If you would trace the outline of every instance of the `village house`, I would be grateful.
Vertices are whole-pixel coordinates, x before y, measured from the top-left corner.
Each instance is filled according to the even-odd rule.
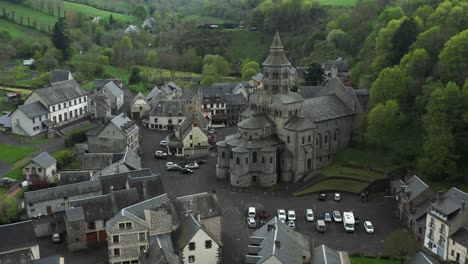
[[[29,218],[32,218],[37,216],[53,214],[53,213],[62,212],[69,208],[69,203],[74,200],[102,195],[101,185],[99,181],[90,181],[86,182],[82,182],[73,184],[65,185],[44,189],[33,191],[24,192],[24,202],[26,207],[26,211]]]
[[[140,119],[145,116],[147,115],[151,108],[151,106],[149,102],[146,98],[146,97],[141,94],[141,92],[139,92],[134,98],[130,104],[131,110],[131,118],[134,119]]]
[[[243,95],[244,94],[228,94],[224,96],[224,97],[226,105],[226,111],[228,123],[230,125],[235,125],[241,121],[240,113],[247,107],[247,102]]]
[[[46,152],[43,152],[30,161],[31,162],[23,168],[23,174],[27,180],[32,181],[36,179],[42,180],[48,182],[52,182],[56,180],[57,172],[57,160],[50,155]]]
[[[173,82],[169,82],[161,86],[160,90],[165,96],[168,100],[173,100],[177,99],[181,96],[183,91],[178,85]]]
[[[185,111],[185,100],[158,100],[149,113],[147,119],[143,120],[143,124],[148,128],[152,129],[165,130],[170,130],[174,129],[174,126],[181,123],[187,116],[187,114]]]
[[[255,88],[253,88],[250,92],[250,94],[258,90],[263,90],[263,81],[264,77],[263,73],[259,73],[254,76],[253,75],[249,81]]]
[[[34,103],[20,105],[12,112],[9,118],[12,131],[12,133],[25,136],[29,136],[31,137],[48,131],[53,125],[48,118],[49,111],[47,109],[42,103],[38,102],[32,102]]]
[[[87,132],[88,142],[88,153],[118,153],[124,151],[127,146],[134,151],[138,151],[139,145],[139,127],[123,113],[111,119],[106,125],[99,125],[93,129]]]
[[[77,183],[81,182],[90,181],[92,175],[91,171],[77,170],[74,170],[70,171],[58,171],[57,176],[58,174],[58,185],[64,185]]]
[[[100,119],[105,120],[111,116],[111,105],[109,97],[106,94],[100,93],[89,94],[89,103],[88,107],[91,119]]]
[[[164,233],[166,234],[161,234],[150,237],[150,243],[149,247],[146,251],[146,253],[142,254],[139,259],[139,264],[156,264],[154,263],[163,264],[180,264],[184,263],[179,257],[173,243],[172,237],[172,233]]]
[[[122,32],[126,35],[140,34],[141,32],[141,31],[137,26],[133,25],[130,25]]]
[[[52,84],[69,80],[72,80],[73,78],[73,77],[70,71],[66,70],[52,70],[51,73],[51,75],[49,79],[49,83]]]
[[[310,263],[312,254],[310,242],[308,237],[297,232],[290,228],[275,216],[275,217],[266,224],[257,230],[250,236],[245,263],[251,264],[270,263],[293,264],[306,263]],[[313,261],[313,263],[322,263]]]
[[[433,202],[427,215],[426,226],[426,230],[423,244],[426,250],[432,253],[442,260],[447,261],[451,252],[449,252],[449,238],[460,229],[468,225],[468,210],[464,209],[468,200],[468,194],[454,187],[453,187],[444,194],[438,194],[435,202]]]
[[[124,103],[124,93],[121,86],[118,85],[119,82],[109,81],[102,88],[98,88],[96,91],[97,94],[104,94],[109,98],[110,102],[111,110],[112,114],[116,114],[123,105]]]
[[[36,260],[40,259],[39,241],[34,234],[34,230],[32,222],[29,220],[21,222],[4,225],[0,225],[0,232],[1,236],[0,243],[0,263],[5,264],[27,264],[31,263],[31,260]]]
[[[206,134],[207,128],[209,122],[202,114],[198,113],[199,114],[191,114],[183,121],[175,127],[175,132],[168,135],[166,138],[168,153],[171,153],[176,156],[185,157],[190,157],[205,156],[209,154],[209,147],[208,138]]]
[[[463,264],[468,263],[468,229],[465,225],[449,237],[449,246],[448,253],[449,251],[448,260],[450,261],[454,261],[460,264]]]
[[[156,21],[154,18],[150,17],[151,18],[146,18],[142,24],[142,28],[146,30],[148,32],[155,33],[156,29],[157,22]]]
[[[119,153],[84,153],[82,160],[82,170],[86,170],[92,172],[92,179],[97,179],[99,176],[127,172],[141,169],[141,158],[131,149],[128,146],[123,152]]]
[[[324,71],[324,75],[326,80],[327,80],[331,79],[332,75],[332,70],[334,67],[337,71],[337,77],[344,83],[346,83],[348,79],[348,72],[349,68],[347,62],[347,61],[340,57],[335,60],[328,60],[322,64],[322,67]]]
[[[149,103],[151,108],[154,107],[159,100],[168,99],[164,93],[156,86],[155,86],[146,97],[146,98]]]

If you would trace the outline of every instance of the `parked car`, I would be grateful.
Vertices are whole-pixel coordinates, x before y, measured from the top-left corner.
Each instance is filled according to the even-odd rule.
[[[167,153],[163,151],[159,151],[159,150],[155,152],[154,157],[157,159],[167,159]]]
[[[182,167],[176,164],[175,165],[167,167],[167,171],[179,171],[183,168]]]
[[[257,226],[255,219],[256,218],[250,217],[247,218],[247,223],[249,228],[256,228]]]
[[[0,186],[6,187],[10,187],[14,185],[17,181],[17,180],[6,177],[2,178],[1,178],[0,182]]]
[[[186,165],[185,164],[185,168],[192,169],[198,169],[199,167],[198,163],[194,162],[195,163],[190,163]]]
[[[161,140],[163,141],[160,141],[160,146],[167,146],[167,142],[165,140]]]
[[[261,211],[258,215],[259,218],[262,219],[267,219],[268,217],[268,215],[266,211]]]
[[[277,213],[278,215],[279,220],[283,221],[284,222],[285,222],[287,217],[286,218],[286,213],[284,209],[278,209]]]
[[[306,221],[309,222],[313,222],[314,218],[314,214],[312,209],[306,209],[306,215],[305,213]]]
[[[319,200],[321,201],[325,201],[326,199],[326,193],[320,193],[319,196]]]
[[[374,232],[374,228],[371,222],[369,221],[365,221],[364,224],[364,226],[366,233],[373,234]]]
[[[52,241],[53,243],[57,243],[61,242],[61,239],[60,234],[56,233],[53,233],[52,236]]]
[[[333,218],[335,222],[342,222],[342,217],[340,211],[333,211]]]
[[[201,165],[206,164],[206,160],[195,160],[194,162],[198,164],[199,165]]]
[[[324,214],[324,221],[327,222],[331,222],[332,220],[330,213],[326,212]]]
[[[335,193],[334,196],[334,201],[340,201],[341,200],[341,196],[340,193]]]
[[[169,167],[176,165],[178,164],[171,162],[166,162],[166,166],[165,164],[166,168]]]
[[[289,220],[288,223],[288,227],[295,228],[295,221],[293,220]]]
[[[215,134],[215,128],[214,130],[213,128],[209,130],[208,133],[209,134]]]
[[[248,210],[248,217],[256,218],[254,217],[258,216],[256,214],[256,208],[254,207],[249,207]]]
[[[265,219],[260,219],[259,222],[259,227],[261,227],[267,223],[267,220]]]
[[[358,217],[354,215],[354,217],[355,225],[359,225],[360,221],[359,217]]]
[[[326,226],[324,220],[320,220],[320,219],[316,221],[316,228],[318,232],[325,232],[326,230]]]
[[[296,219],[295,211],[293,210],[288,210],[288,220],[292,220],[295,221]]]
[[[188,168],[181,168],[181,173],[186,174],[193,174],[194,171]]]

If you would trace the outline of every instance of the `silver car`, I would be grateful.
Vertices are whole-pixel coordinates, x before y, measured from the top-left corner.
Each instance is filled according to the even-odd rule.
[[[247,223],[249,228],[256,228],[257,226],[255,219],[253,217],[249,217],[248,219],[247,217]]]

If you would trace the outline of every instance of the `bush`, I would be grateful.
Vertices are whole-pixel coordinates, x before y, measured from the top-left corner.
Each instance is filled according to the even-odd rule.
[[[87,141],[87,137],[86,134],[87,130],[83,131],[80,131],[73,133],[69,135],[65,138],[65,146],[68,147],[73,147],[75,144],[80,143]]]
[[[16,199],[12,198],[7,195],[4,195],[0,197],[0,224],[7,224],[17,220],[21,212],[21,210]]]
[[[66,168],[68,165],[74,161],[74,158],[71,152],[69,151],[65,151],[58,157],[57,158],[57,166],[59,170],[62,169]]]

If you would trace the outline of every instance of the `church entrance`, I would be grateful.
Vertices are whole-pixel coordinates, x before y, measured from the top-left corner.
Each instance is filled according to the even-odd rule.
[[[255,175],[253,176],[252,177],[252,185],[257,185],[257,176]]]

